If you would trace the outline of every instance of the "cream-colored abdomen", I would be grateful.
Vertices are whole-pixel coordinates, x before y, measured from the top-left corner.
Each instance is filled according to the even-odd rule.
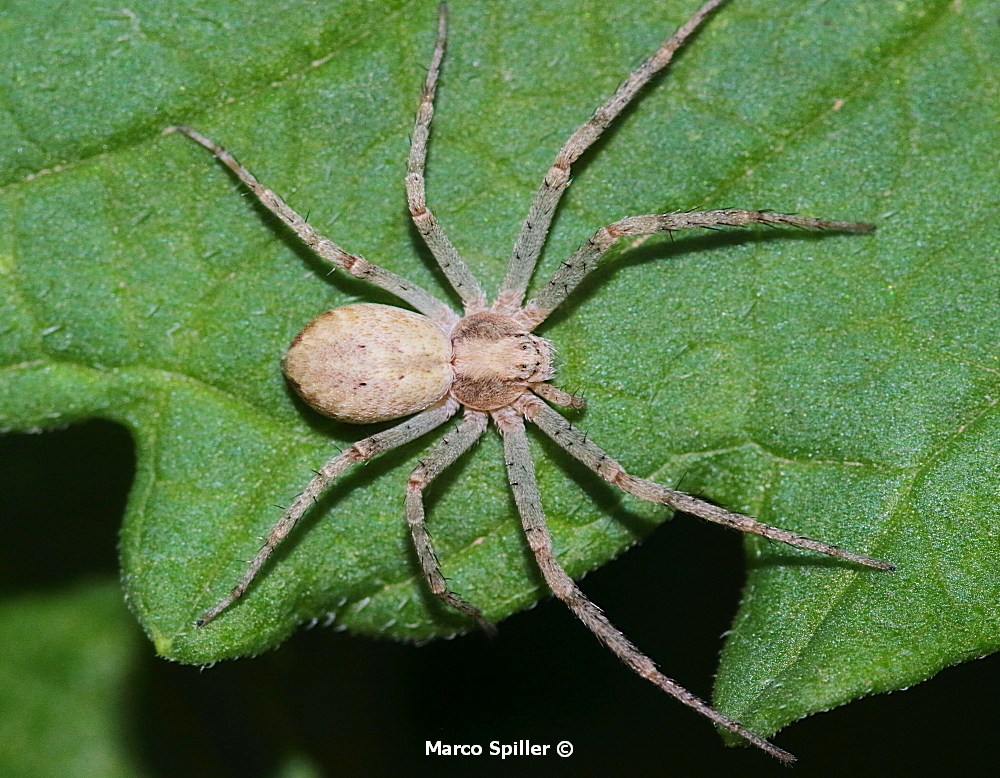
[[[399,308],[376,304],[354,304],[330,310],[313,319],[294,339],[282,361],[282,367],[291,384],[307,403],[320,412],[337,420],[356,423],[369,423],[402,417],[427,408],[445,395],[452,383],[451,346],[441,329],[425,316]]]

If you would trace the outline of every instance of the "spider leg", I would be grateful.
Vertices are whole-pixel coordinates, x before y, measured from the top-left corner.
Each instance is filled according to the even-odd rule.
[[[628,473],[611,457],[557,412],[538,399],[526,394],[519,400],[518,408],[552,440],[608,482],[645,501],[661,504],[746,533],[755,534],[795,547],[814,551],[872,568],[885,571],[896,570],[893,564],[843,549],[837,546],[808,538],[793,532],[762,523],[748,516],[731,512],[705,501]]]
[[[519,318],[522,323],[532,328],[538,325],[562,303],[588,274],[598,266],[602,257],[620,238],[697,228],[710,229],[721,227],[741,227],[751,224],[798,227],[807,230],[867,233],[874,231],[874,225],[865,223],[829,220],[763,211],[726,209],[713,211],[654,214],[628,217],[601,228],[567,260],[558,269],[540,291],[536,298],[528,302]]]
[[[445,2],[439,5],[439,30],[437,40],[416,116],[407,168],[406,187],[409,211],[417,229],[453,288],[460,296],[467,311],[485,309],[485,295],[478,281],[468,268],[426,204],[426,194],[424,174],[429,133],[434,110],[433,104],[438,77],[446,46],[446,24],[447,10]]]
[[[670,62],[674,54],[713,10],[726,0],[708,0],[648,58],[622,82],[614,94],[582,125],[573,133],[560,150],[534,198],[510,256],[500,293],[494,305],[498,312],[510,314],[520,306],[541,251],[557,205],[569,183],[571,165],[593,144],[647,83]]]
[[[179,132],[206,148],[236,176],[254,195],[263,206],[277,217],[295,233],[299,238],[322,258],[352,275],[390,292],[411,305],[420,312],[437,321],[450,321],[455,318],[450,308],[424,289],[383,268],[369,262],[360,256],[349,254],[332,241],[321,235],[301,216],[285,203],[281,197],[265,186],[228,151],[196,130],[185,126],[177,125],[165,129],[164,134]]]
[[[276,547],[285,539],[305,513],[315,502],[328,485],[351,466],[398,447],[423,435],[447,421],[457,410],[457,403],[450,400],[409,418],[398,425],[360,440],[330,460],[318,471],[270,530],[264,544],[251,561],[242,577],[229,593],[216,604],[201,614],[195,624],[201,626],[213,620],[243,595]]]
[[[542,508],[523,420],[517,412],[507,408],[493,414],[498,427],[503,434],[505,457],[509,479],[528,542],[547,585],[584,625],[629,668],[665,692],[718,725],[736,734],[785,763],[796,760],[793,755],[777,747],[731,718],[715,710],[701,699],[659,671],[654,662],[629,641],[607,618],[601,610],[578,588],[553,555],[551,538]]]
[[[490,635],[495,634],[496,628],[483,617],[482,613],[450,590],[442,573],[426,527],[423,500],[423,490],[449,466],[465,453],[481,436],[486,429],[489,417],[484,413],[467,409],[463,421],[454,431],[447,434],[422,458],[420,464],[409,477],[405,500],[406,516],[419,562],[431,592],[456,610],[476,620],[481,628]]]

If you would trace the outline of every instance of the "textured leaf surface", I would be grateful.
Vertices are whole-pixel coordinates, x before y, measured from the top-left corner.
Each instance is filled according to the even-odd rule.
[[[578,170],[540,268],[542,278],[598,226],[630,213],[744,205],[880,223],[871,237],[755,233],[653,239],[608,264],[543,331],[560,348],[560,382],[591,402],[580,422],[635,473],[682,485],[736,510],[896,562],[899,574],[879,575],[751,543],[751,575],[718,680],[718,702],[763,732],[862,694],[911,684],[950,664],[997,649],[998,418],[997,109],[996,2],[928,2],[881,7],[845,2],[788,2],[780,19],[767,2],[737,2],[722,11]],[[193,629],[194,617],[227,590],[280,510],[319,464],[365,431],[321,420],[292,398],[276,367],[283,348],[305,321],[326,308],[360,299],[393,301],[327,269],[250,202],[204,151],[160,129],[183,120],[218,140],[340,244],[430,288],[442,288],[406,217],[402,185],[408,132],[433,38],[434,4],[209,3],[130,4],[129,12],[41,3],[7,7],[3,19],[9,57],[0,67],[8,115],[0,151],[0,359],[0,429],[43,429],[99,415],[126,424],[135,438],[139,468],[121,535],[124,579],[132,609],[163,656],[194,663],[264,651],[313,617],[360,632],[413,640],[451,633],[466,626],[431,602],[419,582],[402,515],[402,487],[426,440],[349,475],[322,500],[241,604],[205,630]],[[428,191],[437,215],[488,288],[493,288],[534,189],[561,141],[694,4],[456,5],[432,141]],[[542,595],[508,496],[497,442],[492,435],[431,493],[431,529],[451,586],[498,620]],[[653,527],[664,515],[621,498],[538,439],[539,477],[561,560],[576,575],[607,560]]]

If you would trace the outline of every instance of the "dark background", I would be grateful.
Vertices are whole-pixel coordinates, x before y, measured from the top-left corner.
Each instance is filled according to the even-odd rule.
[[[493,642],[478,634],[419,647],[364,639],[320,628],[299,633],[280,649],[253,660],[224,663],[207,670],[170,664],[155,657],[150,643],[142,642],[123,726],[133,749],[136,772],[151,775],[271,776],[297,754],[321,774],[408,775],[492,774],[603,775],[616,774],[779,775],[786,769],[755,750],[725,747],[709,724],[625,670],[557,601],[549,600],[500,624],[500,636]],[[135,464],[129,433],[114,424],[96,421],[54,433],[0,437],[0,582],[5,594],[58,587],[102,575],[117,576],[116,535]],[[939,676],[908,691],[874,697],[797,723],[778,735],[775,742],[800,757],[793,775],[996,775],[1000,663],[996,656],[940,672]],[[740,537],[680,515],[617,561],[585,578],[583,588],[611,619],[673,677],[698,694],[708,697],[722,637],[735,611],[744,572]],[[487,745],[492,741],[573,742],[576,752],[569,758],[426,757],[426,739]]]

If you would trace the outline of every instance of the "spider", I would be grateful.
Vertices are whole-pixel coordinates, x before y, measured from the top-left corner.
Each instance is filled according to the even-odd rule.
[[[294,338],[281,364],[289,383],[308,404],[321,413],[347,423],[371,423],[408,417],[398,425],[361,439],[326,463],[285,511],[235,587],[196,621],[199,627],[211,621],[241,598],[275,549],[329,484],[353,465],[413,441],[447,422],[462,407],[463,419],[424,455],[405,486],[405,513],[422,573],[431,592],[489,633],[495,629],[479,609],[448,588],[426,528],[422,491],[442,472],[469,450],[485,431],[491,418],[502,437],[508,479],[529,545],[547,586],[631,670],[715,723],[786,763],[795,757],[709,705],[660,672],[652,660],[635,647],[579,589],[554,556],[526,436],[527,421],[610,484],[638,498],[736,529],[880,570],[892,570],[894,565],[765,524],[630,473],[549,404],[580,409],[582,399],[554,386],[553,344],[533,333],[597,265],[618,239],[695,228],[739,227],[756,224],[858,233],[872,232],[873,225],[753,210],[719,210],[629,216],[601,228],[559,267],[533,300],[523,300],[560,198],[570,182],[570,168],[714,10],[726,0],[708,0],[643,62],[564,144],[542,182],[516,239],[499,292],[492,304],[426,204],[424,170],[436,86],[446,44],[447,6],[439,6],[438,34],[416,116],[406,174],[407,201],[414,224],[465,308],[461,316],[422,288],[344,249],[319,233],[218,144],[188,126],[171,127],[209,150],[274,214],[322,258],[351,274],[395,295],[417,311],[363,302],[330,310],[315,318]]]

